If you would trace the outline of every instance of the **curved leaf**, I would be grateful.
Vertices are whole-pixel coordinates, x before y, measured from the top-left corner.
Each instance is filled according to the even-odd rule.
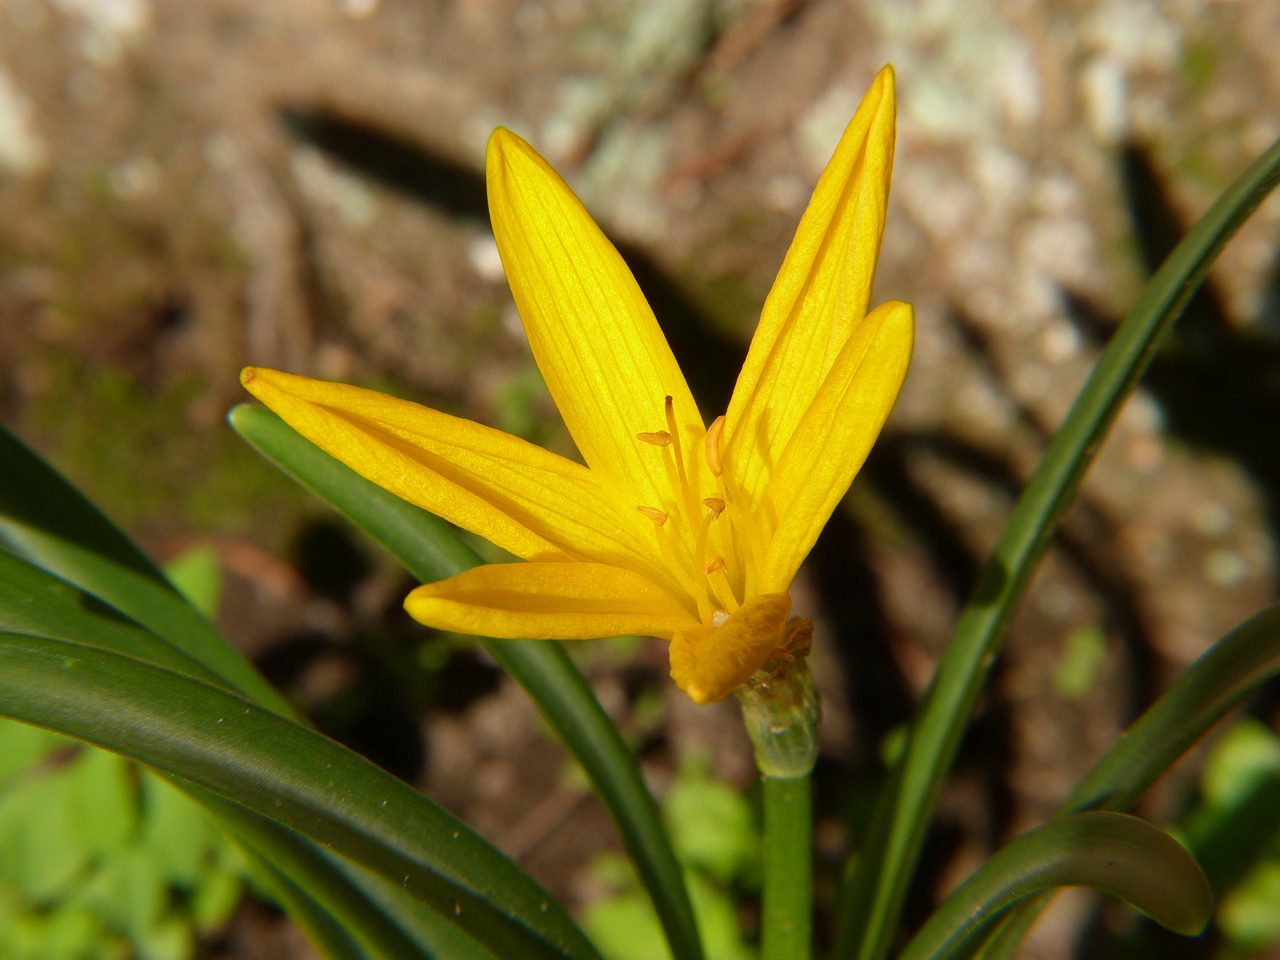
[[[372,874],[355,875],[353,866],[295,833],[189,784],[180,784],[261,864],[281,902],[314,941],[334,957],[428,958],[447,946],[446,956],[482,960],[493,957],[399,888]],[[8,512],[0,518],[0,537],[17,546],[39,547],[28,551],[79,580],[109,587],[107,591],[136,611],[154,601],[177,616],[176,627],[185,629],[203,621],[203,617],[176,607],[156,567],[71,487],[51,483],[49,467],[0,432],[0,444],[18,467],[17,474],[49,483],[53,491],[53,509],[15,508],[8,498],[22,499],[13,475],[0,476],[0,501]],[[191,644],[184,649],[149,631],[102,600],[8,551],[0,548],[0,630],[82,642],[144,659],[220,686],[229,683],[192,654],[207,655],[214,645]],[[26,528],[53,514],[71,516],[77,523],[75,536],[114,556],[101,562],[122,564],[131,572],[124,578],[94,569],[99,562],[76,547],[66,548],[58,537]],[[284,706],[274,692],[267,707]]]
[[[560,645],[552,642],[485,640],[486,648],[526,691],[577,761],[583,766],[614,821],[652,899],[676,960],[702,960],[701,942],[683,876],[654,803],[632,754],[581,674]],[[264,407],[242,405],[228,416],[233,427],[256,449],[383,544],[418,580],[435,581],[478,565],[479,557],[459,540],[453,528],[444,521],[374,485],[308,441]]]
[[[406,889],[500,956],[598,959],[598,954],[565,911],[533,881],[463,823],[433,805],[418,792],[347,749],[236,694],[131,657],[68,641],[0,632],[0,713],[54,729],[142,761],[301,833]]]
[[[437,956],[455,960],[496,960],[493,954],[479,945],[453,924],[421,905],[415,911],[406,911],[402,904],[385,901],[404,899],[403,889],[376,874],[364,872],[359,883],[353,883],[350,874],[357,867],[279,825],[189,782],[175,778],[175,784],[205,806],[208,811],[241,846],[245,855],[265,869],[268,888],[293,920],[335,960],[361,960],[385,958],[431,960]],[[305,877],[305,888],[294,881],[293,877]]]
[[[899,960],[959,960],[970,955],[984,933],[1006,908],[1024,898],[1047,889],[1070,885],[1085,885],[1116,896],[1172,931],[1190,936],[1202,931],[1212,915],[1212,897],[1207,880],[1192,856],[1171,836],[1137,817],[1108,812],[1070,814],[1020,836],[996,853],[945,900],[900,956]]]
[[[224,679],[235,688],[281,712],[292,712],[286,702],[200,612],[172,587],[164,575],[141,550],[70,483],[6,429],[0,430],[0,546],[86,591],[130,617]]]
[[[1273,603],[1221,638],[1171,685],[1086,775],[1063,806],[1065,810],[1101,809],[1127,810],[1150,784],[1220,719],[1268,680],[1280,674],[1280,602]]]
[[[416,905],[406,901],[398,911],[389,911],[387,904],[372,899],[350,875],[350,867],[298,835],[188,784],[184,787],[267,869],[282,903],[317,942],[337,957],[368,956],[349,952],[351,942],[362,942],[377,956],[428,957],[402,928]],[[143,628],[98,599],[11,554],[0,549],[0,630],[81,642],[147,660],[221,686],[225,682],[192,657]]]
[[[896,932],[906,889],[945,778],[999,648],[1006,627],[1055,528],[1123,403],[1144,371],[1160,341],[1204,277],[1219,251],[1280,179],[1280,144],[1279,140],[1234,183],[1192,229],[1151,280],[1109,344],[1021,496],[954,629],[899,762],[872,819],[868,846],[860,851],[853,878],[841,893],[842,921],[833,957],[875,960],[883,957]]]
[[[1227,713],[1255,692],[1262,684],[1280,674],[1280,602],[1275,602],[1225,635],[1180,676],[1089,771],[1063,806],[1063,812],[1090,809],[1125,811],[1183,753]],[[992,936],[983,956],[993,959],[1009,957],[1049,899],[1041,896],[1012,912]]]

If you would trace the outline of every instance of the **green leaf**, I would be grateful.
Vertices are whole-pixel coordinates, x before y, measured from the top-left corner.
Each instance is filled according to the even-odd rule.
[[[1091,769],[1066,802],[1065,809],[1129,810],[1140,794],[1217,721],[1269,679],[1280,673],[1280,602],[1269,605],[1219,640],[1175,681],[1165,693],[1133,724],[1127,733]]]
[[[362,870],[283,827],[187,782],[177,781],[177,785],[199,800],[238,843],[258,882],[266,886],[272,896],[332,960],[368,960],[448,957],[452,960],[495,960],[492,955],[443,918],[411,898],[399,885]]]
[[[80,833],[80,821],[73,797],[64,777],[53,775],[51,770],[41,772],[0,797],[0,860],[6,877],[20,889],[27,899],[38,903],[56,900],[64,895],[89,866],[90,856]]]
[[[1280,941],[1280,912],[1275,908],[1280,902],[1280,862],[1271,860],[1261,864],[1237,887],[1223,899],[1218,912],[1217,925],[1225,937],[1239,953],[1249,956],[1264,955]]]
[[[970,955],[986,929],[1011,905],[1042,890],[1069,885],[1087,885],[1122,899],[1172,931],[1190,936],[1201,933],[1212,915],[1212,898],[1207,881],[1192,856],[1168,834],[1134,816],[1107,812],[1091,812],[1068,815],[1022,835],[995,854],[948,897],[902,953],[899,960],[957,960]]]
[[[223,682],[197,659],[131,620],[96,597],[19,557],[0,549],[0,630],[46,636],[75,641],[91,642],[101,647],[162,664],[176,670],[214,682]]]
[[[676,960],[700,960],[702,951],[696,923],[681,870],[662,827],[661,818],[631,752],[584,679],[560,645],[552,642],[485,640],[485,647],[529,694],[551,727],[586,771],[614,822],[656,907]],[[417,578],[427,583],[450,576],[481,562],[447,523],[376,486],[309,442],[264,408],[246,405],[235,408],[229,418],[232,425],[251,445],[381,543]]]
[[[726,886],[749,865],[757,865],[760,854],[758,830],[750,804],[745,797],[725,783],[714,779],[705,772],[682,772],[668,790],[664,803],[665,815],[675,847],[684,863]]]
[[[139,820],[137,789],[129,764],[118,756],[103,751],[80,748],[66,785],[71,795],[82,841],[93,857],[108,857],[118,854],[133,839]]]
[[[202,546],[188,551],[165,565],[164,572],[170,583],[199,611],[206,617],[213,618],[216,614],[222,590],[222,573],[218,553],[212,547]]]
[[[56,733],[16,722],[0,721],[0,793],[8,786],[11,779],[21,775],[56,747],[68,743],[65,739]],[[0,583],[4,577],[0,572]]]
[[[448,942],[458,958],[488,956],[473,945],[469,950],[454,930],[395,886],[370,875],[354,875],[350,866],[278,825],[254,816],[211,794],[201,794],[201,802],[260,861],[273,881],[279,898],[309,934],[333,956],[353,960],[367,956],[428,957],[427,945],[437,941]],[[0,630],[94,643],[105,649],[136,656],[210,682],[227,683],[199,658],[217,647],[211,644],[193,645],[184,650],[139,625],[102,600],[0,548]],[[0,470],[0,514],[0,541],[31,547],[22,553],[52,563],[55,572],[83,583],[101,585],[132,610],[149,609],[152,601],[174,614],[177,626],[203,624],[194,629],[213,629],[163,582],[145,557],[73,490],[66,488],[63,508],[85,527],[79,532],[119,559],[103,559],[107,573],[92,569],[97,560],[77,549],[64,550],[56,537],[40,534],[24,525],[44,520],[43,512],[9,504],[5,497],[21,498],[11,487],[12,479]],[[11,463],[51,485],[66,484],[21,445]],[[288,710],[282,699],[266,686],[265,707]],[[0,429],[0,449],[17,444]],[[7,751],[0,767],[8,770]]]
[[[1240,177],[1192,229],[1150,281],[1103,354],[1021,496],[954,629],[910,735],[906,752],[885,790],[872,824],[869,844],[859,852],[853,880],[845,886],[840,899],[841,926],[832,956],[838,959],[880,960],[896,934],[906,889],[944,781],[1011,618],[1056,527],[1122,405],[1135,386],[1160,342],[1204,277],[1219,251],[1280,180],[1280,144],[1279,140]]]
[[[1096,626],[1072,631],[1068,636],[1062,652],[1054,668],[1053,685],[1058,694],[1067,700],[1078,700],[1090,691],[1107,659],[1107,643],[1105,634]]]
[[[63,640],[0,633],[0,712],[72,735],[155,766],[292,829],[398,883],[500,956],[596,958],[598,954],[559,904],[478,835],[405,784],[332,741],[233,693],[137,659]]]
[[[1180,756],[1226,714],[1280,672],[1280,601],[1268,606],[1220,639],[1175,681],[1091,769],[1064,804],[1064,812],[1094,809],[1121,811],[1131,808],[1141,794]],[[1013,912],[982,954],[992,960],[1011,956],[1016,946],[1048,899],[1038,898]]]
[[[7,430],[0,426],[0,539],[0,546],[78,587],[136,621],[225,680],[235,688],[280,711],[290,711],[287,704],[201,613],[176,591],[150,559],[73,486]]]

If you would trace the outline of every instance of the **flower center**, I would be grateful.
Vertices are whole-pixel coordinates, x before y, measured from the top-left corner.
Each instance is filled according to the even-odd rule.
[[[748,555],[749,537],[736,535],[737,528],[750,525],[748,519],[735,508],[720,456],[720,443],[725,417],[718,417],[707,431],[705,462],[715,485],[710,495],[702,495],[691,478],[690,465],[682,445],[672,397],[666,396],[664,403],[666,430],[637,433],[637,440],[661,449],[674,496],[672,502],[656,505],[637,505],[636,510],[654,522],[662,552],[693,584],[690,592],[697,606],[700,619],[710,626],[719,626],[754,592],[753,566]],[[671,517],[676,521],[669,529],[666,524]]]

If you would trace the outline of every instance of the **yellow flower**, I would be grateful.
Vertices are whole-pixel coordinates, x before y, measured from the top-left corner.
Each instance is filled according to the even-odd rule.
[[[309,439],[372,481],[528,561],[486,565],[412,591],[405,603],[410,615],[434,628],[511,639],[652,635],[670,641],[671,676],[692,699],[702,704],[724,698],[788,646],[791,580],[870,449],[895,401],[907,369],[914,333],[911,307],[894,301],[867,312],[886,209],[894,141],[895,104],[892,70],[884,68],[863,100],[821,178],[768,299],[727,411],[707,427],[654,316],[624,262],[559,175],[522,139],[500,128],[489,141],[486,170],[494,236],[537,363],[586,466],[482,425],[362,389],[251,367],[241,377],[248,390]]]

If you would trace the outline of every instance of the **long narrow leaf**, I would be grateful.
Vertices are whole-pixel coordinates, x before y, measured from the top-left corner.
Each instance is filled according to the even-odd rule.
[[[1063,813],[1091,809],[1122,811],[1131,808],[1141,794],[1220,719],[1280,673],[1280,602],[1273,603],[1224,636],[1187,669],[1092,768],[1064,804]],[[1004,920],[982,955],[993,960],[1009,956],[1048,901],[1046,896],[1023,903]]]
[[[651,896],[676,960],[701,960],[700,940],[682,873],[634,758],[582,675],[559,644],[550,642],[485,640],[486,648],[527,691],[549,724],[587,772],[620,833]],[[232,410],[230,423],[249,443],[383,544],[412,575],[424,581],[438,580],[476,565],[480,561],[445,522],[372,484],[300,436],[266,408],[245,405]]]
[[[82,642],[144,659],[216,685],[226,686],[231,682],[195,655],[216,660],[220,651],[230,648],[199,613],[171,591],[159,570],[94,507],[34,455],[0,430],[0,444],[14,473],[0,473],[0,541],[80,582],[95,585],[136,612],[150,613],[169,627],[167,640],[141,626],[108,603],[16,555],[0,548],[0,630]],[[368,956],[426,960],[444,946],[446,956],[478,960],[491,956],[395,885],[370,874],[356,874],[353,866],[301,836],[189,784],[181,785],[247,849],[277,876],[284,905],[318,945],[335,957],[349,957],[351,943],[363,944]],[[34,525],[70,517],[73,529],[50,533],[38,530]],[[44,507],[27,504],[22,497],[36,484],[44,486]],[[268,709],[288,709],[271,688],[259,688]],[[188,630],[204,636],[202,642],[182,644]]]
[[[70,483],[8,431],[0,428],[0,545],[106,602],[211,669],[235,688],[283,713],[290,707],[215,628],[179,594],[147,556]]]
[[[1108,346],[1018,502],[951,636],[904,752],[872,821],[869,845],[860,854],[853,881],[843,893],[840,911],[843,921],[834,957],[880,960],[896,932],[905,892],[944,780],[998,650],[1008,623],[1061,517],[1120,408],[1151,359],[1160,340],[1203,279],[1217,253],[1280,179],[1280,145],[1278,141],[1224,194],[1186,236],[1148,285]]]
[[[1273,603],[1224,636],[1176,679],[1166,692],[1145,712],[1085,776],[1063,806],[1066,811],[1093,809],[1123,811],[1131,807],[1143,791],[1223,716],[1257,690],[1259,686],[1280,673],[1280,602]]]
[[[268,872],[269,889],[291,918],[301,926],[315,944],[339,960],[431,960],[438,957],[453,960],[495,960],[494,955],[467,936],[465,932],[427,908],[407,912],[399,902],[388,905],[383,901],[404,897],[402,888],[375,874],[366,873],[354,884],[349,874],[356,866],[347,862],[339,862],[334,854],[285,828],[188,781],[174,779],[175,785],[204,805],[227,833],[237,841],[247,855]],[[294,881],[294,877],[306,878],[305,888]]]
[[[408,901],[392,912],[350,875],[351,867],[297,835],[206,792],[196,792],[196,799],[243,845],[283,878],[280,888],[285,904],[314,939],[336,956],[346,956],[343,945],[354,939],[369,946],[370,956],[427,957],[402,928],[417,912]],[[11,554],[0,549],[0,630],[80,642],[150,661],[213,684],[224,685],[225,681],[182,651],[128,619],[98,599]],[[341,917],[345,927],[339,931],[325,917]]]
[[[500,956],[597,959],[598,954],[560,904],[473,831],[407,785],[338,744],[239,695],[137,659],[73,642],[0,632],[0,713],[57,730],[131,757],[197,785],[294,830],[402,886]]]
[[[38,635],[87,643],[164,665],[174,670],[215,683],[222,682],[215,673],[195,658],[139,625],[96,597],[13,554],[0,550],[0,630]]]
[[[1190,854],[1169,835],[1137,817],[1107,812],[1088,812],[1065,816],[1018,837],[990,858],[947,898],[901,954],[899,960],[958,960],[970,956],[983,934],[1010,905],[1041,891],[1067,885],[1088,885],[1124,900],[1168,929],[1189,936],[1201,932],[1212,915],[1212,897],[1206,878]]]

